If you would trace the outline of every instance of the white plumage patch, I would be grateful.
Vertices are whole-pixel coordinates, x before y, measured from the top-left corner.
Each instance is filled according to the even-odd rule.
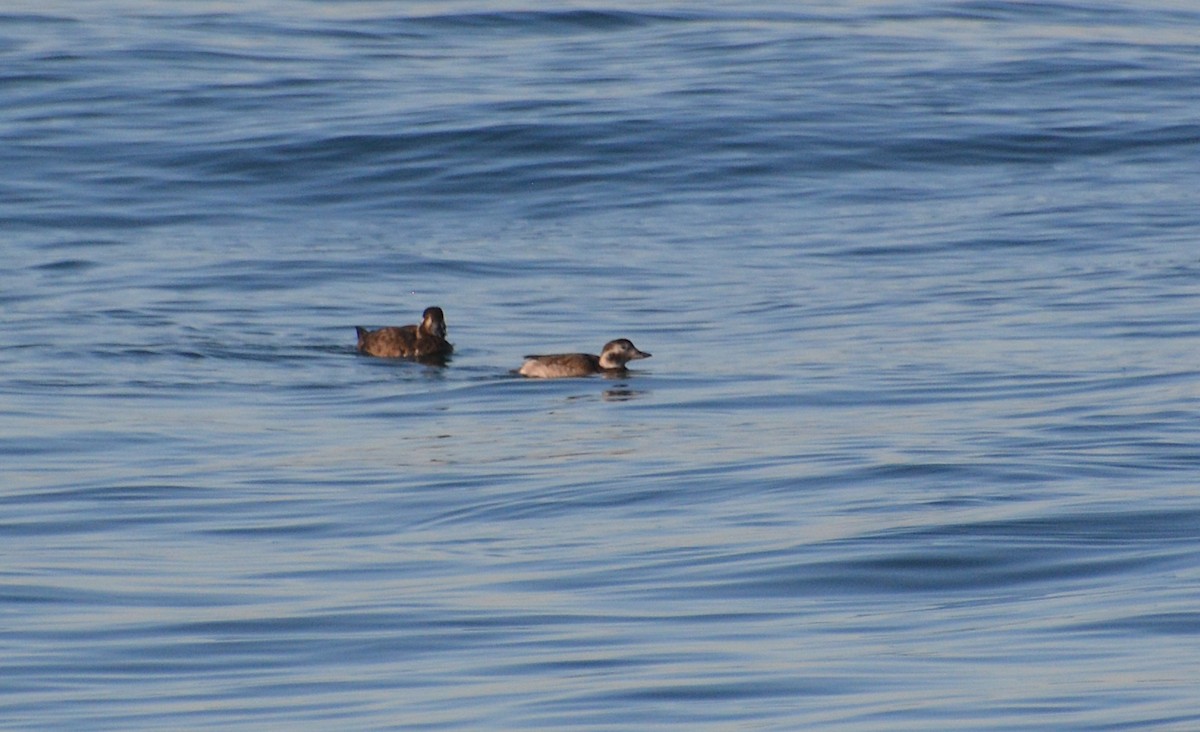
[[[568,376],[572,375],[558,364],[549,364],[533,359],[524,362],[520,368],[519,373],[524,376],[534,378],[552,378]]]

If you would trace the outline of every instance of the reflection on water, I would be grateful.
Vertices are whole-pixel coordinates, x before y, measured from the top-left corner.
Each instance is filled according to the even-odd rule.
[[[637,390],[626,388],[616,388],[612,389],[607,389],[602,392],[602,398],[606,401],[620,402],[627,401],[644,396],[648,393],[646,390]]]

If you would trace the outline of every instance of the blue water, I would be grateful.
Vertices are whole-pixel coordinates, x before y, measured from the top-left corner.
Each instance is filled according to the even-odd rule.
[[[313,1],[18,3],[0,12],[0,721],[3,729],[1191,730],[1200,728],[1200,10],[1190,3],[849,2],[728,4]],[[413,323],[428,304],[444,307],[456,353],[446,369],[357,356],[353,327]],[[620,336],[655,354],[625,378],[536,381],[512,376],[524,353],[596,350]]]

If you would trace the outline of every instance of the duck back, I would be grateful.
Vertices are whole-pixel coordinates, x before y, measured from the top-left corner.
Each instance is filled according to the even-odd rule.
[[[592,375],[601,371],[598,357],[589,354],[578,353],[574,354],[536,355],[526,356],[525,362],[518,371],[521,375],[536,378],[556,378]]]
[[[360,353],[380,357],[403,358],[442,357],[450,355],[453,351],[453,346],[443,338],[421,330],[416,326],[410,325],[399,327],[387,327],[372,331],[360,327],[356,328],[358,339],[357,348]]]

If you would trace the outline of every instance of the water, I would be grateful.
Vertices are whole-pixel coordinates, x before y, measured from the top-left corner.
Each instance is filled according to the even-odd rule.
[[[10,3],[0,17],[0,466],[0,726],[6,729],[1193,729],[1200,725],[1200,496],[1200,251],[1200,12],[1189,3],[743,3],[710,10],[669,3],[336,2],[66,3]],[[430,304],[444,307],[457,353],[447,369],[357,357],[353,327],[411,323]],[[596,349],[620,336],[655,354],[627,378],[540,382],[512,376],[524,353]]]

